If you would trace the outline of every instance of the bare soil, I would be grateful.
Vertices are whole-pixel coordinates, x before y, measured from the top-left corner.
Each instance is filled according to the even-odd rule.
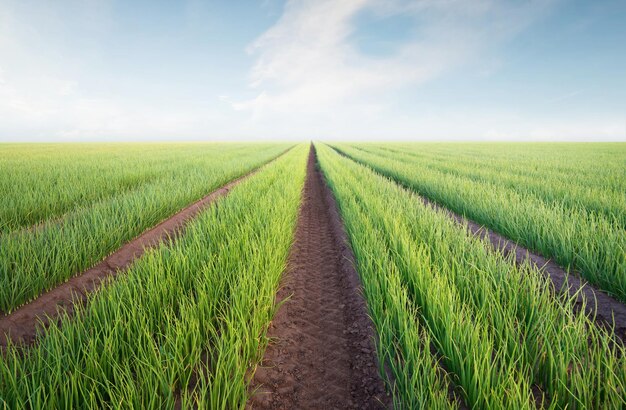
[[[253,395],[247,407],[257,409],[363,409],[391,407],[390,398],[386,395],[383,382],[379,375],[374,340],[374,332],[361,291],[360,281],[354,266],[354,260],[332,195],[316,165],[315,147],[311,146],[301,207],[296,229],[295,241],[291,249],[284,281],[277,294],[277,304],[284,300],[268,330],[271,340],[261,364],[256,370],[250,388]]]
[[[6,315],[0,316],[0,349],[6,347],[9,340],[16,344],[34,344],[38,332],[57,319],[62,309],[72,315],[74,303],[84,303],[88,295],[96,290],[105,283],[130,267],[134,261],[142,256],[148,249],[153,248],[165,241],[173,240],[182,233],[186,224],[217,199],[228,194],[235,185],[259,171],[260,167],[230,182],[197,201],[125,244],[98,264],[86,270],[51,290],[43,293],[31,302]]]

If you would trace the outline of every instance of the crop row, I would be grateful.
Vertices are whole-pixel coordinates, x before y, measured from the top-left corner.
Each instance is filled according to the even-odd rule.
[[[626,184],[623,183],[624,171],[615,165],[620,164],[619,149],[613,156],[602,155],[601,146],[584,147],[565,157],[558,151],[548,151],[554,157],[539,161],[529,152],[525,152],[526,146],[518,146],[513,158],[510,154],[496,157],[485,157],[486,152],[479,151],[480,155],[472,152],[473,156],[462,155],[465,145],[455,146],[454,150],[440,154],[424,151],[422,145],[384,146],[363,144],[355,146],[361,150],[402,161],[419,162],[420,166],[441,172],[469,178],[474,181],[498,185],[522,194],[530,195],[549,204],[556,202],[573,209],[583,208],[597,213],[616,223],[620,226],[626,227]],[[575,163],[578,169],[562,168],[562,164]],[[584,152],[588,161],[581,161],[580,155]],[[598,170],[597,163],[607,164]],[[589,165],[588,160],[593,158],[593,163]],[[626,158],[626,153],[621,153],[622,158]]]
[[[336,197],[354,250],[366,297],[379,337],[379,357],[395,377],[387,378],[399,407],[414,408],[452,407],[456,405],[448,394],[450,384],[471,408],[534,408],[538,406],[561,408],[622,408],[626,403],[626,360],[623,349],[613,334],[597,326],[587,317],[575,309],[573,299],[555,295],[550,282],[531,265],[517,266],[513,261],[490,249],[486,242],[470,234],[442,212],[425,205],[413,194],[388,179],[320,144],[318,151],[321,167]]]
[[[582,207],[576,208],[569,207],[560,202],[547,202],[538,198],[533,194],[523,193],[501,184],[475,180],[468,177],[438,170],[425,166],[417,159],[400,158],[379,153],[373,153],[354,147],[342,145],[336,148],[341,152],[448,208],[496,231],[530,249],[552,258],[564,267],[577,269],[590,282],[626,302],[626,235],[623,228],[615,221]]]
[[[623,192],[626,188],[626,182],[623,178],[623,163],[626,146],[618,143],[583,143],[579,144],[573,143],[441,143],[389,143],[385,144],[370,143],[366,144],[352,144],[362,148],[367,146],[378,149],[402,153],[449,162],[470,164],[478,168],[491,168],[499,172],[523,176],[545,177],[547,175],[567,185],[595,187],[614,192]]]
[[[132,190],[166,176],[176,176],[196,166],[206,166],[206,161],[218,157],[231,158],[237,155],[248,155],[251,151],[249,144],[139,144],[44,144],[40,145],[15,145],[3,146],[0,153],[0,235],[19,229],[26,229],[54,218],[60,218],[65,213]]]
[[[86,306],[79,306],[73,318],[64,316],[59,325],[52,325],[39,339],[37,344],[29,348],[8,347],[0,364],[0,407],[17,408],[173,408],[177,406],[205,408],[243,408],[247,397],[247,373],[258,361],[266,341],[264,333],[273,314],[275,293],[291,244],[305,172],[306,146],[301,145],[232,189],[230,194],[205,210],[187,228],[184,235],[174,243],[148,252],[131,267],[127,273],[92,295]]]
[[[0,236],[0,312],[9,312],[99,261],[126,242],[180,209],[229,181],[257,167],[275,157],[285,150],[285,146],[260,146],[250,145],[245,150],[237,149],[215,150],[202,156],[179,162],[159,177],[130,189],[65,213],[61,219],[46,224],[36,229],[16,231]],[[69,184],[63,188],[63,192],[72,188]],[[100,189],[97,184],[88,190]]]

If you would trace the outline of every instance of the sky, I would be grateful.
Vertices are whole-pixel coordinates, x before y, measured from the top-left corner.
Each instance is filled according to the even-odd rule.
[[[310,140],[522,140],[626,141],[626,0],[233,0],[229,1],[81,0],[0,0],[0,141],[83,141]]]

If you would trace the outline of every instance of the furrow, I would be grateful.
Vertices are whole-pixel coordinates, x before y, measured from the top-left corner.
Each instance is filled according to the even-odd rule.
[[[331,206],[332,197],[316,164],[315,148],[311,146],[307,168],[307,175],[295,236],[282,286],[277,294],[277,303],[282,303],[270,327],[268,336],[275,341],[268,346],[261,364],[256,370],[250,388],[253,395],[247,406],[254,408],[382,408],[390,406],[390,399],[385,393],[384,385],[378,371],[373,326],[367,314],[366,304],[361,294],[361,285],[353,263],[354,259],[346,240],[338,213]]]

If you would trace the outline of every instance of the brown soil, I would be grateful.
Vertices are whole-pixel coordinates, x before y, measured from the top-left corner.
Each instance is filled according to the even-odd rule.
[[[481,238],[487,238],[493,248],[508,256],[512,256],[518,265],[529,262],[536,267],[550,279],[557,291],[567,291],[571,296],[576,295],[576,305],[579,310],[585,302],[585,312],[594,319],[599,325],[614,329],[615,335],[624,342],[626,342],[626,305],[582,279],[578,272],[568,272],[553,261],[529,250],[478,223],[465,218],[434,202],[417,194],[409,187],[404,187],[410,192],[414,194],[427,205],[444,212],[462,226],[466,224],[471,233]],[[353,158],[340,151],[336,151],[341,155],[356,162]]]
[[[260,167],[230,182],[170,217],[124,245],[99,263],[51,290],[42,294],[34,300],[11,313],[0,317],[0,349],[6,346],[10,339],[13,343],[26,344],[32,344],[35,340],[39,330],[58,318],[61,309],[71,314],[73,310],[74,303],[82,303],[87,299],[87,295],[98,289],[103,283],[129,268],[132,263],[143,255],[148,249],[153,248],[165,241],[174,239],[181,234],[186,224],[205,208],[217,199],[226,195],[236,185],[260,170]]]
[[[295,241],[291,249],[283,285],[277,294],[277,302],[284,301],[271,324],[268,335],[273,341],[268,347],[260,367],[256,369],[250,388],[253,395],[247,407],[254,408],[282,409],[333,408],[344,409],[357,408],[361,409],[390,407],[390,401],[378,372],[373,326],[368,316],[365,302],[360,292],[360,282],[353,264],[354,258],[346,240],[345,232],[331,194],[316,166],[315,148],[311,146],[301,208],[297,223]]]

